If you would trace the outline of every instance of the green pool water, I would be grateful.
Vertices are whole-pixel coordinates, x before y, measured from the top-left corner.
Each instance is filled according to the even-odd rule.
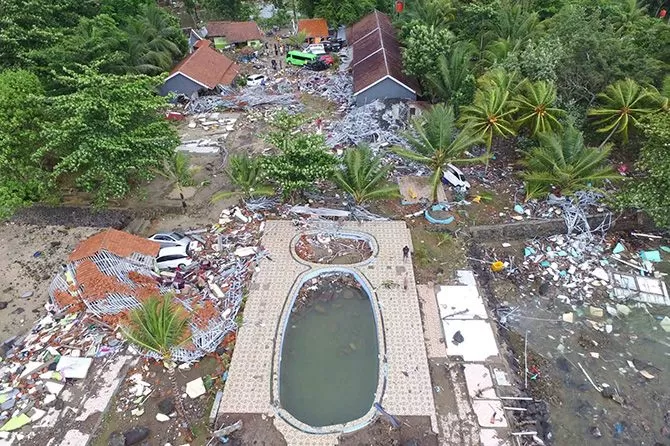
[[[349,422],[365,415],[372,406],[378,381],[378,346],[374,315],[370,301],[365,291],[352,287],[348,287],[334,291],[327,288],[318,291],[326,300],[316,299],[311,304],[291,313],[283,340],[279,387],[281,406],[298,420],[311,426],[318,427]]]

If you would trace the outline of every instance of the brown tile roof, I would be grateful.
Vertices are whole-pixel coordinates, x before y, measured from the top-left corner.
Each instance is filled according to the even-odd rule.
[[[152,256],[157,256],[160,248],[160,244],[156,242],[121,231],[113,229],[109,229],[99,233],[79,243],[75,249],[70,255],[68,260],[72,262],[87,258],[94,255],[101,250],[105,250],[124,258],[136,253]]]
[[[220,21],[213,21],[206,24],[207,33],[207,37],[211,38],[216,37],[224,37],[228,43],[241,43],[254,40],[261,40],[263,35],[255,21],[238,22]]]
[[[169,79],[175,75],[180,73],[211,89],[215,88],[218,84],[227,85],[231,84],[239,72],[239,65],[209,46],[210,45],[199,47],[176,66],[173,69],[167,79]]]
[[[401,50],[395,35],[395,31],[388,16],[378,11],[375,11],[353,25],[348,33],[350,38],[349,45],[353,47],[353,54],[352,67],[354,82],[354,95],[388,76],[417,93],[419,89],[418,82],[414,78],[404,74],[403,70]]]
[[[326,20],[321,18],[314,18],[312,19],[302,19],[298,21],[298,33],[303,31],[307,33],[307,37],[327,37],[329,34],[328,30],[328,26]]]
[[[133,282],[132,286],[122,282],[115,276],[110,275],[103,273],[95,263],[91,259],[86,259],[76,266],[75,277],[81,292],[80,297],[86,302],[92,302],[105,299],[111,294],[117,294],[136,297],[141,302],[152,296],[160,295],[160,291],[157,282],[152,278],[136,272],[131,272],[128,276]]]

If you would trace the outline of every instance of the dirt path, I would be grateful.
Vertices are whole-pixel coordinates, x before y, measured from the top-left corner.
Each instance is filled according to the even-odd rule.
[[[48,300],[48,287],[55,273],[78,242],[99,231],[101,229],[84,227],[68,229],[62,226],[37,226],[8,223],[0,226],[0,339],[3,340],[19,334],[29,329],[35,321],[45,313],[44,305]]]

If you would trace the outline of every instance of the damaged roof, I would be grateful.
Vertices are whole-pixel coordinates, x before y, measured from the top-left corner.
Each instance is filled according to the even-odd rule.
[[[348,33],[350,44],[353,48],[353,63],[354,95],[361,93],[385,79],[389,78],[413,93],[418,93],[419,89],[418,82],[412,77],[405,74],[403,69],[401,50],[389,17],[379,11],[375,11],[353,25]]]
[[[218,85],[230,85],[239,73],[239,65],[211,47],[208,41],[200,41],[196,47],[194,52],[189,55],[177,65],[172,70],[166,81],[180,74],[205,87],[213,90]]]
[[[206,24],[207,33],[207,37],[213,38],[216,37],[221,37],[225,38],[226,42],[233,44],[262,39],[263,35],[256,22],[252,21],[241,22],[219,21],[213,21]]]
[[[98,233],[79,243],[68,259],[72,263],[92,256],[101,251],[105,250],[123,258],[129,257],[134,253],[150,256],[157,256],[160,248],[160,244],[156,242],[121,231],[113,229],[108,230]]]
[[[328,30],[328,26],[326,20],[322,18],[314,18],[312,19],[302,19],[298,21],[298,33],[305,31],[308,38],[319,37],[327,37],[329,34]]]

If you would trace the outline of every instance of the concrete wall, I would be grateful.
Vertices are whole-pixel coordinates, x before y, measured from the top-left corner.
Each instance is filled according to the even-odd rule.
[[[494,225],[472,226],[467,228],[466,230],[474,240],[482,242],[497,241],[503,242],[513,240],[522,240],[535,237],[545,237],[560,234],[567,234],[567,228],[564,221],[561,217],[560,219],[538,220],[528,220],[517,223]],[[613,225],[609,232],[620,231],[649,231],[655,229],[651,221],[642,214],[624,215],[623,216],[613,217]],[[603,220],[604,215],[595,215],[588,218],[591,228],[596,228]]]
[[[401,99],[416,100],[416,95],[412,93],[404,87],[393,80],[393,79],[388,78],[359,94],[356,97],[356,105],[361,106],[379,99],[389,99],[394,98]]]
[[[164,96],[171,92],[178,94],[183,94],[190,97],[194,93],[203,88],[202,86],[181,75],[182,74],[178,74],[170,79],[166,81],[163,85],[160,90],[160,94]]]

